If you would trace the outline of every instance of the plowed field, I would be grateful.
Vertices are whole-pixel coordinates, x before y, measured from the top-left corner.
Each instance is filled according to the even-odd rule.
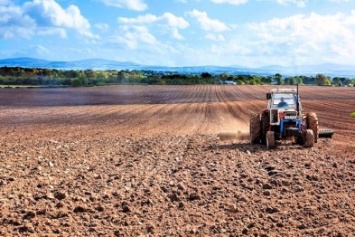
[[[355,109],[355,88],[309,87],[299,87],[304,112],[317,112],[321,127],[334,129],[336,133],[332,139],[321,139],[311,150],[284,142],[271,152],[261,145],[251,145],[246,141],[218,141],[216,134],[220,131],[248,131],[250,112],[260,112],[266,105],[265,93],[274,87],[268,86],[112,86],[92,88],[41,89],[0,89],[0,236],[212,236],[355,236],[355,117],[349,116]]]

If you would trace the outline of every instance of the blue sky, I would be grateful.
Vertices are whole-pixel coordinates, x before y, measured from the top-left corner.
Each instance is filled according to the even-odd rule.
[[[186,66],[207,65],[237,65],[255,67],[270,65],[290,66],[329,63],[355,65],[355,0],[84,0],[0,0],[0,58],[29,57],[60,61],[70,61],[93,58],[99,58],[120,61],[129,61],[146,65]]]

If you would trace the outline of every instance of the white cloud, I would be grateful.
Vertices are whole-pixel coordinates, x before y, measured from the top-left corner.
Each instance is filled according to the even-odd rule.
[[[218,35],[212,34],[205,35],[205,38],[215,41],[212,45],[197,46],[193,50],[183,49],[187,52],[197,51],[199,56],[194,58],[193,62],[186,60],[186,62],[193,64],[232,65],[257,66],[270,65],[270,64],[287,66],[317,64],[332,62],[338,64],[349,64],[354,62],[355,48],[355,10],[348,14],[319,15],[315,13],[294,15],[294,16],[283,18],[276,18],[263,22],[238,25],[238,30],[231,30],[223,34],[224,41],[218,41]]]
[[[129,39],[133,40],[138,39],[143,42],[147,44],[153,45],[157,43],[157,39],[151,34],[150,34],[149,30],[145,27],[141,26],[136,26],[134,27],[135,31],[133,32],[129,32],[126,34]]]
[[[181,40],[185,38],[178,32],[190,26],[189,24],[184,18],[175,16],[174,14],[167,12],[158,16],[151,14],[142,15],[135,18],[117,18],[120,26],[117,32],[110,39],[110,47],[118,48],[121,53],[121,57],[125,54],[125,60],[129,60],[140,63],[154,65],[176,65],[175,59],[182,54],[176,45],[180,45],[179,41],[171,41],[168,39],[174,39]],[[121,60],[123,59],[117,56],[116,60]],[[167,33],[171,37],[165,37]]]
[[[181,36],[178,30],[188,28],[189,24],[184,18],[175,16],[174,14],[167,12],[160,16],[156,16],[152,14],[148,14],[141,16],[136,17],[138,18],[125,18],[121,17],[117,19],[119,22],[125,25],[142,26],[148,27],[152,25],[157,26],[168,31],[174,39],[179,39],[179,40],[183,39],[183,36]]]
[[[187,14],[192,17],[196,18],[196,19],[200,25],[203,30],[208,31],[221,32],[229,30],[229,27],[224,23],[223,22],[216,19],[210,19],[207,14],[207,13],[203,11],[199,11],[195,9],[195,10],[188,12]]]
[[[308,2],[308,0],[276,0],[278,3],[284,5],[293,4],[297,6],[303,8],[301,7],[305,7]]]
[[[80,11],[78,7],[71,4],[67,9],[63,9],[56,1],[52,0],[45,0],[47,1],[39,0],[33,0],[35,1],[25,3],[23,9],[24,13],[34,19],[39,27],[43,26],[48,27],[52,26],[55,27],[59,27],[77,30],[81,35],[92,38],[99,38],[95,35],[90,31],[90,24],[86,18],[82,16]]]
[[[184,38],[179,32],[177,29],[173,29],[172,32],[173,39],[174,38],[180,40],[184,40]]]
[[[239,5],[244,4],[248,2],[248,0],[211,0],[212,2],[217,4],[221,4],[225,3],[233,5]]]
[[[175,16],[174,14],[167,12],[160,16],[156,16],[152,14],[148,14],[141,16],[136,17],[138,18],[125,18],[121,17],[118,19],[120,23],[131,24],[136,24],[140,25],[149,24],[157,22],[161,22],[171,27],[182,29],[186,28],[190,25],[189,24],[184,18]]]
[[[35,21],[31,18],[23,14],[21,8],[10,3],[5,1],[3,6],[0,6],[0,38],[10,39],[18,35],[24,38],[29,38],[34,34],[33,30],[35,27]]]
[[[101,0],[105,5],[110,6],[121,8],[125,8],[136,11],[143,11],[147,9],[149,7],[141,0]]]
[[[159,18],[156,16],[152,14],[145,14],[147,15],[143,15],[136,17],[138,18],[131,18],[119,17],[118,19],[120,23],[131,24],[147,24],[156,22]]]
[[[122,44],[131,49],[136,49],[142,44],[140,43],[151,45],[153,45],[157,44],[157,40],[154,35],[150,33],[148,28],[143,26],[124,26],[120,28],[120,34],[117,35],[112,38],[112,42]]]
[[[23,27],[9,26],[11,27],[0,27],[0,38],[7,39],[11,39],[16,37],[19,36],[23,38],[29,39],[33,36],[33,32],[32,29],[27,28]]]
[[[302,15],[296,15],[291,17],[280,19],[282,18],[275,18],[269,21],[263,23],[249,24],[250,29],[255,30],[261,39],[268,41],[279,42],[293,42],[308,41],[325,42],[336,38],[346,32],[351,33],[350,29],[346,27],[343,22],[352,19],[341,14],[324,16],[313,13],[308,16]]]
[[[110,38],[110,43],[104,47],[100,48],[99,54],[105,53],[114,59],[120,61],[132,61],[138,63],[149,65],[177,65],[176,62],[180,62],[179,59],[182,52],[178,48],[180,44],[175,42],[171,43],[159,40],[152,34],[150,32],[148,28],[144,26],[130,26],[121,26],[119,31],[114,37]]]
[[[71,29],[86,37],[97,39],[99,38],[98,36],[93,34],[90,29],[90,24],[87,19],[82,16],[78,7],[71,5],[66,9],[63,9],[55,0],[34,0],[30,2],[26,2],[23,6],[17,6],[8,1],[0,0],[2,4],[8,2],[8,4],[0,7],[0,37],[5,38],[11,38],[16,37],[29,38],[37,34],[42,35],[58,35],[64,39],[67,35],[66,30]]]
[[[185,19],[181,17],[176,17],[174,14],[167,12],[160,17],[163,21],[166,21],[169,26],[181,29],[185,29],[186,28],[190,25],[189,24]]]
[[[35,51],[36,53],[41,55],[46,54],[50,53],[49,52],[49,50],[45,47],[41,45],[36,45],[31,47],[31,51]]]
[[[350,15],[339,14],[331,15],[321,15],[314,13],[307,15],[297,15],[286,18],[276,18],[266,22],[260,23],[248,24],[248,30],[254,35],[252,44],[255,50],[262,55],[278,55],[290,58],[294,56],[306,62],[305,60],[315,60],[315,62],[325,60],[342,60],[350,59],[355,53],[355,47],[353,43],[355,40],[355,11]]]
[[[67,34],[66,30],[61,28],[46,27],[42,27],[38,29],[37,32],[38,35],[49,36],[59,36],[61,38],[67,38]]]
[[[34,22],[30,17],[23,15],[22,10],[20,7],[14,5],[8,4],[10,5],[0,6],[0,21],[1,25],[0,26],[17,26],[21,27],[22,26],[26,27],[33,26]]]

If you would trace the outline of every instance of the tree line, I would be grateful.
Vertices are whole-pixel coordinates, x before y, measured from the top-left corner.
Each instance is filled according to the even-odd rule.
[[[182,74],[175,72],[164,72],[148,70],[81,70],[65,70],[49,69],[33,68],[11,67],[0,67],[0,85],[17,85],[40,86],[68,86],[72,87],[89,86],[95,86],[115,84],[137,84],[160,85],[185,85],[208,84],[222,84],[227,81],[232,81],[239,85],[266,85],[270,84],[281,85],[293,85],[297,84],[318,85],[355,85],[355,78],[337,77],[332,78],[320,73],[314,76],[283,76],[279,73],[272,75],[265,76],[259,75],[242,75],[223,73],[217,74],[213,74],[206,72],[199,74]]]

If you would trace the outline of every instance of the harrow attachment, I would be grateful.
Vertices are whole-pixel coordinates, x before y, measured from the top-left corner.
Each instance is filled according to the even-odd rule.
[[[333,130],[329,129],[319,129],[319,138],[332,138],[332,137],[335,132]]]
[[[228,140],[234,139],[241,140],[249,140],[249,136],[250,136],[248,132],[243,132],[239,131],[235,132],[230,132],[231,131],[227,132],[221,132],[217,134],[218,138],[223,141]]]

